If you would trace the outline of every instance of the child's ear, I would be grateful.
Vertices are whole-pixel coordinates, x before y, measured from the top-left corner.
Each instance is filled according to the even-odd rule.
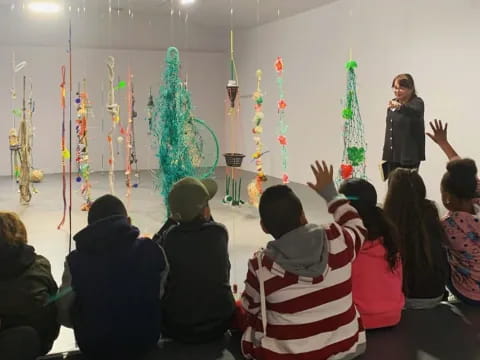
[[[266,234],[270,234],[270,233],[266,227],[264,225],[263,221],[260,221],[260,224],[262,229]]]
[[[131,219],[130,217],[127,217],[128,224],[131,225],[132,224]]]
[[[211,211],[209,206],[207,205],[203,210],[203,216],[207,221],[211,219]]]
[[[308,224],[308,221],[304,212],[303,210],[300,217],[300,223],[302,226]]]

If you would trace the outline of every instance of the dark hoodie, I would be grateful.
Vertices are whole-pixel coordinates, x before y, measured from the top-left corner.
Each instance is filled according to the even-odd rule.
[[[222,224],[197,218],[189,223],[181,223],[170,227],[159,239],[163,239],[163,245],[169,261],[170,269],[164,299],[162,304],[163,312],[163,324],[165,335],[180,341],[190,343],[208,342],[223,337],[224,333],[230,327],[235,308],[235,302],[230,286],[230,264],[228,250],[228,234],[226,229]]]
[[[0,330],[21,326],[29,326],[35,329],[40,337],[41,345],[41,355],[46,354],[51,348],[58,335],[59,329],[56,319],[56,309],[54,305],[46,305],[47,299],[57,291],[57,286],[52,276],[48,260],[41,256],[36,254],[33,247],[23,244],[10,245],[0,239]]]
[[[126,216],[112,216],[91,224],[75,235],[76,249],[68,255],[62,288],[68,286],[68,271],[71,275],[71,286],[74,291],[62,300],[73,304],[73,306],[59,304],[62,308],[63,324],[70,325],[66,319],[70,315],[77,342],[82,352],[93,358],[127,358],[134,357],[151,349],[157,343],[160,333],[161,314],[160,295],[162,278],[165,274],[167,266],[166,259],[161,248],[149,239],[139,238],[139,230],[130,224]]]

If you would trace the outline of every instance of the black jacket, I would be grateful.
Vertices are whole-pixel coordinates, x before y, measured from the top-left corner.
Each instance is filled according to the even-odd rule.
[[[24,244],[12,245],[0,240],[0,331],[6,329],[18,326],[29,326],[34,328],[40,337],[42,354],[46,354],[50,349],[59,332],[59,326],[56,319],[56,308],[54,303],[47,304],[48,299],[57,292],[57,286],[52,276],[48,260],[41,256],[36,254],[33,247]]]
[[[92,357],[99,358],[129,359],[154,347],[160,335],[161,317],[161,308],[160,293],[162,277],[167,265],[162,249],[148,238],[139,238],[139,230],[128,222],[128,218],[121,216],[112,216],[91,224],[75,235],[76,249],[67,256],[67,261],[71,275],[71,284],[75,297],[71,313],[76,340],[81,350]]]
[[[414,97],[408,103],[403,105],[397,110],[393,111],[388,108],[386,119],[386,128],[382,159],[386,161],[398,163],[402,165],[413,165],[425,160],[425,136],[424,113],[424,104],[422,99],[418,97]]]
[[[230,285],[230,264],[228,252],[228,234],[226,229],[222,224],[198,219],[188,223],[175,224],[172,220],[162,227],[163,234],[158,234],[157,238],[161,242],[166,253],[170,268],[166,286],[165,295],[162,302],[164,329],[165,335],[184,342],[205,342],[221,337],[229,327],[235,308],[235,304]]]

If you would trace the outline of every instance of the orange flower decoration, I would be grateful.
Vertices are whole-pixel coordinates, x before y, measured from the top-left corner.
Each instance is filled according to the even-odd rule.
[[[281,73],[283,70],[283,61],[281,57],[277,57],[276,61],[275,62],[275,67],[277,72]]]

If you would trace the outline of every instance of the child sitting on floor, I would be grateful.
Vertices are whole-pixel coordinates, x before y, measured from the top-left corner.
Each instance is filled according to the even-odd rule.
[[[447,140],[447,124],[443,125],[440,120],[430,124],[433,134],[426,134],[441,148],[448,158],[447,171],[442,177],[441,184],[442,201],[448,212],[442,219],[442,224],[447,236],[447,249],[450,272],[448,283],[449,290],[459,299],[471,305],[480,306],[480,185],[477,175],[477,168],[475,162],[470,159],[461,159]]]
[[[161,323],[161,303],[162,281],[166,278],[167,264],[163,249],[149,239],[140,237],[139,229],[132,226],[125,207],[119,199],[111,195],[104,195],[93,202],[88,213],[88,225],[73,237],[77,247],[66,258],[60,293],[66,294],[57,301],[60,324],[74,329],[75,337],[81,351],[90,359],[138,359],[155,347],[160,335]],[[70,287],[72,292],[67,293]]]
[[[352,271],[352,282],[354,302],[360,314],[365,328],[370,329],[394,326],[398,324],[401,318],[401,314],[405,301],[402,289],[402,266],[399,252],[398,233],[396,227],[377,204],[377,194],[373,185],[364,179],[350,179],[341,184],[339,191],[349,199],[351,204],[359,213],[368,232],[367,238],[353,264]]]
[[[244,293],[242,299],[244,309],[247,313],[247,328],[242,337],[242,352],[249,359],[291,358],[306,359],[352,359],[365,351],[366,345],[365,332],[352,298],[351,270],[353,261],[359,252],[366,235],[366,230],[357,212],[343,196],[339,198],[333,182],[333,168],[318,162],[311,168],[317,182],[307,184],[327,201],[329,212],[333,214],[335,221],[326,227],[308,223],[299,199],[287,185],[270,186],[261,196],[259,207],[262,229],[274,237],[263,251],[259,252],[249,261]]]
[[[171,216],[160,232],[157,237],[164,248],[169,262],[170,268],[163,304],[163,332],[165,336],[187,343],[203,343],[222,338],[230,326],[235,310],[234,298],[230,286],[230,263],[228,251],[228,234],[224,225],[211,220],[209,201],[217,192],[217,184],[210,179],[200,181],[191,177],[186,177],[174,184],[169,194],[168,199]]]
[[[56,294],[57,286],[52,275],[49,260],[35,253],[34,247],[27,245],[27,232],[23,223],[16,213],[1,211],[0,216],[0,335],[1,340],[0,353],[0,359],[33,358],[48,353],[59,333],[59,326],[56,320],[57,313],[55,305],[48,300]],[[23,349],[11,348],[14,343],[22,343]]]
[[[397,227],[399,234],[403,271],[403,289],[406,299],[406,308],[419,309],[432,308],[439,304],[445,296],[445,289],[448,272],[448,266],[444,247],[446,243],[445,235],[440,221],[438,211],[435,204],[426,198],[426,189],[423,180],[415,169],[398,168],[390,174],[387,194],[384,204],[384,211]]]

